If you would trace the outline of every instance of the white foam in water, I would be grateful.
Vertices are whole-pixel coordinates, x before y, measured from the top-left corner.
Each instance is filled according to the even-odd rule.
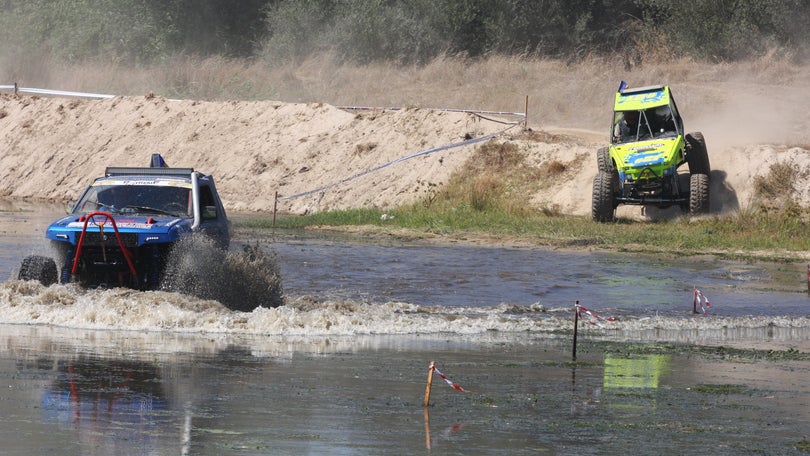
[[[53,285],[46,288],[35,282],[10,280],[0,285],[0,324],[44,325],[88,329],[154,331],[203,334],[309,336],[456,334],[469,335],[492,333],[549,333],[573,329],[573,308],[547,309],[540,305],[522,306],[504,304],[492,307],[430,307],[398,302],[367,302],[344,300],[317,301],[310,297],[287,298],[286,304],[276,308],[258,308],[251,312],[231,311],[216,301],[200,299],[178,293],[157,291],[142,292],[123,288],[88,290],[72,285]],[[623,316],[612,322],[603,322],[600,327],[583,324],[582,333],[605,337],[648,338],[656,340],[692,340],[757,337],[764,331],[771,337],[807,339],[810,317],[725,317],[688,314],[682,317]]]

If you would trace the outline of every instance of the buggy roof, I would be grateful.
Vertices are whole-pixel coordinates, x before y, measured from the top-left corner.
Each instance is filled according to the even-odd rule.
[[[669,105],[671,98],[669,87],[662,85],[634,88],[628,88],[617,92],[615,98],[614,111],[623,111],[640,110]]]
[[[175,176],[156,176],[134,175],[114,175],[97,178],[91,184],[91,186],[163,186],[187,188],[192,188],[191,180],[187,177]]]
[[[193,168],[181,168],[159,167],[107,167],[105,171],[105,176],[174,176],[190,178],[191,173],[195,172]]]

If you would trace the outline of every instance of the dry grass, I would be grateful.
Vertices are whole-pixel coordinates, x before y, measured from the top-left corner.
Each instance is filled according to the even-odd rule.
[[[431,196],[429,203],[437,202],[444,207],[468,207],[477,212],[490,211],[513,215],[528,215],[529,210],[525,202],[538,185],[541,171],[528,165],[524,155],[515,143],[509,142],[490,141],[478,147],[472,157],[456,172],[452,175],[448,183]]]
[[[793,184],[797,176],[797,169],[789,163],[782,162],[772,164],[768,174],[764,176],[755,176],[754,183],[755,196],[759,198],[770,200],[781,198],[792,193],[793,189]]]
[[[798,171],[791,163],[779,162],[772,164],[767,175],[754,177],[754,199],[756,207],[764,213],[774,213],[796,217],[806,218],[805,211],[799,209],[794,197],[794,186],[798,176]]]

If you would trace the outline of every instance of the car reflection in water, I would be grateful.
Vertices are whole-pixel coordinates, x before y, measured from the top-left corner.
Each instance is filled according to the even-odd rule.
[[[577,385],[576,367],[572,372],[573,398],[571,409],[572,415],[593,413],[595,409],[605,406],[609,408],[626,408],[630,407],[655,408],[655,400],[643,391],[659,389],[661,381],[667,378],[671,373],[671,355],[638,355],[623,357],[609,354],[605,356],[601,384],[587,383]]]
[[[151,363],[135,361],[96,359],[87,357],[69,361],[59,361],[57,365],[58,375],[52,386],[44,390],[41,403],[46,421],[55,422],[78,431],[81,443],[96,446],[106,444],[115,447],[115,442],[126,443],[128,449],[159,447],[158,437],[172,421],[167,398],[161,384],[158,366]]]
[[[658,409],[660,395],[658,391],[664,381],[671,373],[671,359],[670,355],[648,354],[623,357],[607,355],[604,362],[604,377],[603,384],[604,398],[608,407],[621,415],[640,413],[647,411],[651,413]]]
[[[220,381],[223,374],[241,371],[254,360],[249,351],[239,347],[229,347],[212,354],[181,356],[169,362],[84,356],[48,363],[57,371],[55,380],[42,390],[41,403],[43,421],[55,424],[61,428],[78,434],[77,442],[81,447],[101,450],[101,454],[188,454],[194,452],[194,445],[206,446],[205,437],[195,433],[195,426],[208,426],[224,413],[221,396],[231,394],[241,383],[234,385]],[[38,365],[49,362],[39,359]]]
[[[604,389],[619,388],[658,388],[660,380],[669,372],[671,357],[667,355],[641,355],[623,358],[608,355],[605,359],[604,378]]]

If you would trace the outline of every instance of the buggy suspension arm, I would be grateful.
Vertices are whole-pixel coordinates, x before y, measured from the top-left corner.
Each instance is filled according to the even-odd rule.
[[[121,238],[115,221],[112,215],[107,212],[92,212],[85,216],[83,228],[77,245],[72,267],[71,274],[76,274],[78,266],[78,262],[81,255],[82,248],[88,224],[91,219],[95,221],[94,217],[98,216],[106,218],[100,226],[97,222],[96,224],[103,233],[103,227],[109,219],[114,230],[115,236],[120,248],[127,263],[129,269],[133,277],[137,277],[137,272],[131,258],[132,254],[125,246]]]

